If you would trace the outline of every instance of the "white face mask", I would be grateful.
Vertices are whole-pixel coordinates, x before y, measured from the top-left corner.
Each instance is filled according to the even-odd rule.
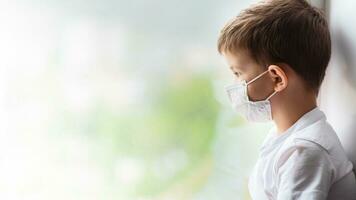
[[[246,83],[246,81],[244,80],[238,83],[225,87],[226,90],[231,103],[234,110],[245,117],[248,121],[253,122],[264,122],[272,120],[271,105],[269,99],[277,93],[277,91],[275,91],[269,96],[264,100],[254,102],[249,100],[247,92],[247,86],[255,81],[268,72],[267,70],[256,77],[250,81]]]

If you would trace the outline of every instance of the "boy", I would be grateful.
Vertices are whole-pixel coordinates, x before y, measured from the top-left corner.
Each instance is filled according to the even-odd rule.
[[[258,160],[249,179],[249,189],[252,199],[258,200],[271,199],[285,200],[292,199],[333,199],[337,200],[346,199],[356,199],[356,185],[351,163],[348,159],[335,132],[326,120],[324,113],[318,109],[316,100],[331,54],[331,46],[330,35],[327,22],[322,12],[313,7],[303,0],[269,0],[257,4],[243,11],[235,18],[228,22],[222,30],[218,42],[218,49],[230,66],[238,81],[226,89],[234,109],[245,116],[250,121],[264,121],[273,120],[275,125],[271,130],[262,145]]]

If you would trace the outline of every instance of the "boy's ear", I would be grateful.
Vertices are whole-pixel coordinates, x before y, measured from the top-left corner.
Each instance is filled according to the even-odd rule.
[[[272,82],[273,80],[275,86],[274,87],[275,91],[279,92],[286,88],[288,84],[288,79],[283,69],[276,65],[270,65],[268,68],[271,79],[272,77]]]

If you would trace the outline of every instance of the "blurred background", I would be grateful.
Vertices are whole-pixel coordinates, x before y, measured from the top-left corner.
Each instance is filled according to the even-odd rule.
[[[223,87],[232,82],[233,76],[216,50],[216,41],[220,30],[227,20],[255,1],[245,0],[208,1],[198,0],[134,0],[130,1],[116,0],[0,0],[0,198],[10,200],[24,199],[29,200],[205,200],[250,199],[247,190],[247,178],[258,154],[258,148],[271,124],[250,125],[232,112]],[[349,15],[356,17],[350,10],[355,3],[350,0],[338,5],[322,1],[313,1],[317,5],[325,8],[339,26],[333,32],[339,44],[336,51],[341,52],[333,61],[334,66],[343,61],[343,68],[334,67],[332,73],[328,73],[329,85],[323,86],[321,103],[331,116],[343,109],[348,111],[349,116],[354,116],[349,108],[356,97],[351,91],[355,91],[355,81],[350,74],[354,74],[354,51],[350,52],[348,26],[342,26],[344,19],[352,23],[348,17],[339,15],[330,8],[349,10]],[[334,123],[338,129],[352,135],[352,119],[340,125],[335,117]],[[332,95],[341,88],[344,80],[349,87],[343,90],[343,97]],[[335,99],[347,99],[347,103],[335,104]]]

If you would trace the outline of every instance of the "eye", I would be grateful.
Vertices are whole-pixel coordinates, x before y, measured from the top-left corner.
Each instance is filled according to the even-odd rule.
[[[239,72],[234,72],[235,76],[237,77],[241,76],[241,73]]]

